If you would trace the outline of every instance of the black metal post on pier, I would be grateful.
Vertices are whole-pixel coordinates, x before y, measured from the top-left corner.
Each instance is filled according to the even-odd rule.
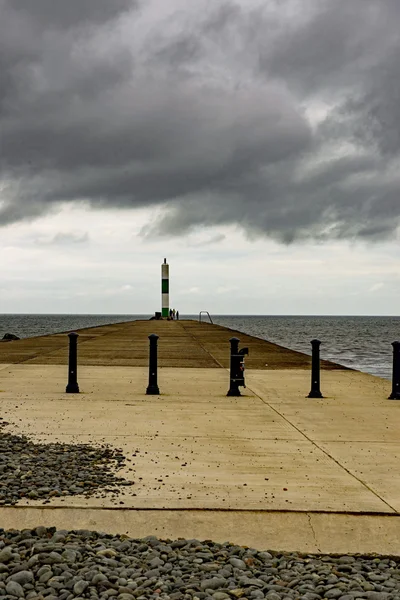
[[[79,393],[79,388],[77,380],[77,344],[78,334],[74,332],[68,334],[69,340],[69,356],[68,379],[68,383],[66,387],[66,393]]]
[[[147,395],[159,395],[160,393],[157,381],[157,342],[159,338],[156,334],[152,334],[148,336],[150,342],[149,357],[149,383],[146,392]]]
[[[400,400],[400,342],[395,340],[392,344],[393,348],[393,361],[392,384],[392,391],[388,399]]]
[[[227,393],[227,396],[241,396],[239,386],[245,387],[244,370],[244,358],[249,352],[247,347],[239,350],[239,338],[234,337],[229,340],[231,345],[230,352],[230,387]]]
[[[323,398],[322,394],[320,390],[320,347],[321,341],[317,339],[313,339],[311,342],[312,348],[312,358],[311,381],[311,390],[308,396],[310,398]]]

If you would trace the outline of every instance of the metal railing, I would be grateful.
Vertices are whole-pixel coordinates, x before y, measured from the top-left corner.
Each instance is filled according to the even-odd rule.
[[[213,324],[212,318],[211,317],[208,311],[200,311],[199,316],[199,322],[202,322],[201,317],[201,316],[203,313],[207,314],[211,324]]]

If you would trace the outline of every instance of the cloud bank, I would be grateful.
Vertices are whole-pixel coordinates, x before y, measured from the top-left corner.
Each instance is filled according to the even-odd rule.
[[[380,240],[394,236],[400,222],[400,5],[397,0],[272,0],[268,3],[246,0],[187,3],[183,0],[159,1],[107,0],[0,0],[0,226],[37,217],[58,209],[62,203],[83,203],[104,209],[158,207],[158,218],[144,229],[144,235],[181,235],[198,227],[237,224],[251,236],[269,236],[285,243],[309,239],[349,239]]]

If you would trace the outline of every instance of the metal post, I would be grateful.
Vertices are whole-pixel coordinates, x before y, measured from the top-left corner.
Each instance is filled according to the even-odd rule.
[[[234,337],[229,340],[231,345],[230,354],[230,387],[227,393],[227,396],[241,396],[237,379],[238,379],[238,372],[237,374],[238,366],[239,345],[240,339]]]
[[[313,339],[311,342],[312,348],[312,361],[311,384],[311,390],[308,396],[310,398],[323,398],[322,394],[320,390],[320,346],[321,342],[317,339]]]
[[[400,400],[400,341],[396,341],[392,343],[393,349],[393,361],[392,384],[392,391],[388,399]]]
[[[160,393],[157,381],[157,341],[160,337],[155,334],[148,335],[150,342],[150,346],[149,369],[149,383],[146,392],[147,395],[159,395]]]
[[[79,393],[79,388],[77,380],[77,344],[78,334],[74,332],[68,334],[69,340],[69,362],[68,379],[68,383],[66,389],[66,393]]]

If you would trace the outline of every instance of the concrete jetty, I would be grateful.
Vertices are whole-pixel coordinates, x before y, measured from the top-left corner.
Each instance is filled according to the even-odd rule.
[[[0,527],[21,529],[44,525],[67,529],[85,528],[140,537],[152,534],[164,538],[184,537],[228,541],[258,548],[321,553],[376,553],[400,555],[400,478],[397,474],[400,455],[400,403],[388,400],[390,382],[322,360],[321,387],[324,399],[309,399],[311,357],[220,326],[192,321],[137,321],[79,330],[79,395],[65,394],[68,341],[65,333],[0,343],[0,416],[10,424],[3,431],[28,435],[33,441],[108,444],[121,449],[131,462],[119,473],[136,484],[123,489],[119,497],[84,498],[80,496],[51,498],[49,505],[35,500],[21,500],[16,507],[0,507]],[[240,398],[228,397],[229,338],[235,335],[251,350],[246,363],[246,388]],[[145,396],[148,373],[148,334],[159,334],[159,376],[160,396]]]

